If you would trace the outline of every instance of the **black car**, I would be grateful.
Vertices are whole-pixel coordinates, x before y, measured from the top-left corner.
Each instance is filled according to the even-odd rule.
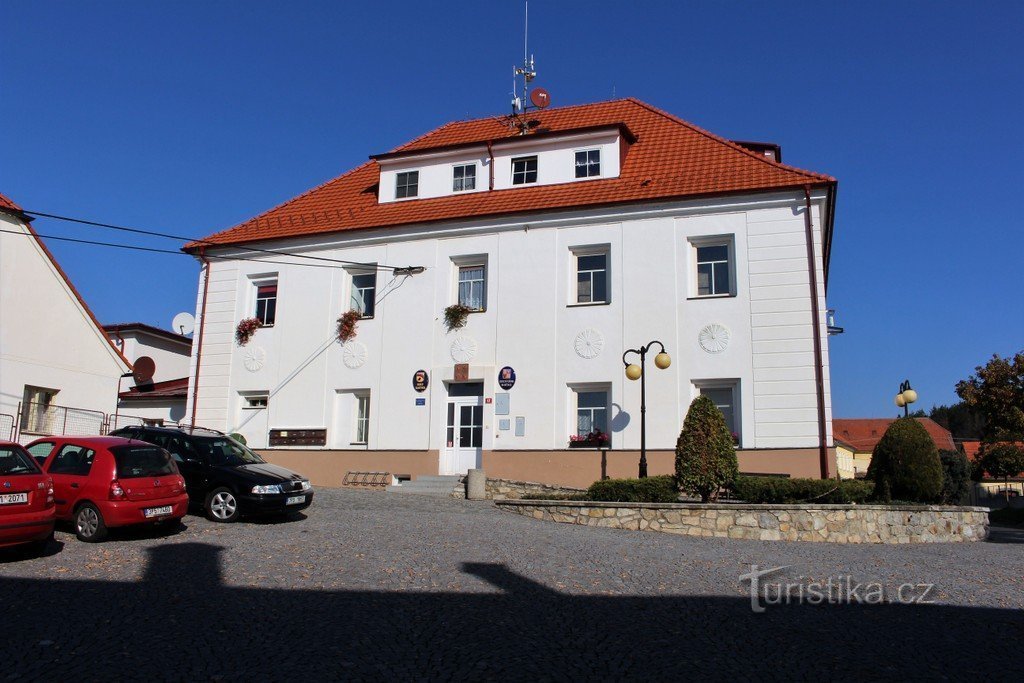
[[[259,514],[290,513],[305,509],[311,504],[314,493],[308,479],[282,467],[268,463],[247,447],[222,433],[205,429],[187,429],[133,426],[115,430],[111,435],[143,441],[160,446],[172,454],[186,483],[190,501],[201,506],[208,518],[216,522],[234,522],[241,514]]]

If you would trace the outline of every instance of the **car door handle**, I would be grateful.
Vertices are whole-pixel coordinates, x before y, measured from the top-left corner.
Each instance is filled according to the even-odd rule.
[[[75,488],[75,489],[79,488],[79,484],[77,483],[71,483],[70,486],[70,488]]]

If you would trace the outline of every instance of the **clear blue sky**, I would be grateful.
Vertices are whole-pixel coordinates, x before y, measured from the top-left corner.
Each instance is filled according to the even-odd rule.
[[[532,0],[530,39],[542,84],[561,105],[633,95],[727,137],[778,142],[788,163],[832,174],[840,180],[829,299],[847,333],[831,340],[832,391],[835,416],[895,415],[892,397],[905,377],[920,391],[922,407],[955,401],[953,385],[993,353],[1008,354],[1024,348],[1024,235],[1021,218],[1024,92],[1024,2],[637,2]],[[0,5],[5,44],[0,63],[0,190],[28,209],[194,236],[229,227],[448,120],[506,112],[512,64],[522,58],[522,2],[151,2],[7,2]],[[49,243],[102,322],[141,321],[166,327],[175,312],[194,309],[198,268],[191,259]],[[181,245],[39,219],[39,232],[176,248]]]

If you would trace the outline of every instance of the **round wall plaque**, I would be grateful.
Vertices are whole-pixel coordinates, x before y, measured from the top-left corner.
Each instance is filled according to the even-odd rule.
[[[477,352],[477,343],[473,338],[464,336],[459,336],[451,343],[450,352],[452,359],[458,363],[467,363],[473,359]]]
[[[357,341],[348,341],[343,346],[343,362],[345,366],[351,369],[356,369],[362,366],[366,361],[368,354],[366,346]]]
[[[576,352],[581,358],[588,359],[592,359],[598,356],[602,352],[604,340],[602,335],[599,331],[589,328],[579,332],[574,341],[574,347]]]
[[[413,376],[413,387],[415,391],[422,393],[428,388],[429,382],[429,376],[427,372],[421,369],[416,371]]]
[[[698,341],[701,347],[708,353],[720,353],[726,349],[730,340],[730,331],[724,326],[717,323],[712,323],[702,328],[698,334]]]
[[[508,390],[514,386],[516,381],[516,375],[514,369],[509,366],[505,366],[499,371],[498,378],[498,384],[501,389]]]
[[[266,359],[266,352],[262,347],[256,346],[249,346],[245,351],[243,360],[244,366],[249,372],[256,372],[264,367]]]

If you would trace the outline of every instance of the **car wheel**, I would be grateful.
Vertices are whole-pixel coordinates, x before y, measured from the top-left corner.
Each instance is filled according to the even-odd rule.
[[[214,522],[227,523],[236,521],[239,516],[239,510],[238,501],[234,493],[229,489],[225,487],[221,487],[211,491],[207,498],[205,506],[208,518]]]
[[[74,520],[76,535],[79,540],[86,542],[98,542],[103,540],[107,535],[107,528],[100,512],[92,503],[85,503],[77,510]]]

